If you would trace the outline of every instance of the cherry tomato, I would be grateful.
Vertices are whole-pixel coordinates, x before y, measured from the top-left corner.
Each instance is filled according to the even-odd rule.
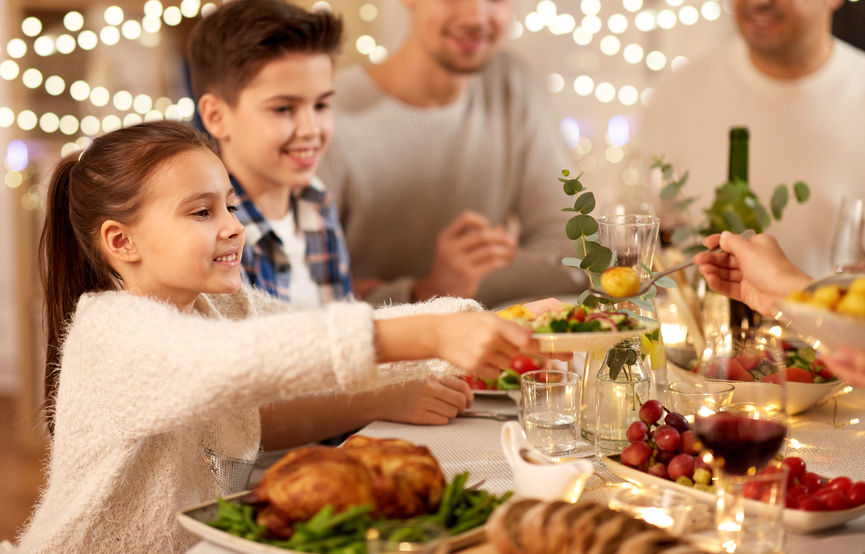
[[[760,499],[762,495],[762,484],[758,482],[751,481],[746,483],[744,489],[744,494],[745,498],[752,499]]]
[[[800,483],[806,487],[809,493],[813,493],[817,491],[823,487],[823,481],[821,477],[817,474],[806,471],[800,478]]]
[[[840,476],[835,478],[831,479],[825,488],[830,490],[834,490],[842,493],[846,493],[850,489],[852,482],[850,478],[845,476]]]
[[[781,463],[789,468],[791,478],[796,479],[800,478],[805,472],[806,465],[803,459],[798,457],[786,457]]]
[[[804,497],[799,497],[799,509],[807,511],[823,511],[828,508],[819,500],[811,496]]]
[[[799,501],[798,497],[795,497],[788,494],[785,498],[785,507],[789,509],[799,509]]]
[[[484,390],[488,389],[487,382],[480,378],[474,375],[463,375],[462,378],[469,386],[471,389],[478,390]]]
[[[582,307],[575,307],[569,319],[569,321],[575,320],[579,322],[584,322],[586,318],[586,313]]]
[[[853,484],[847,491],[847,497],[852,507],[859,506],[865,504],[865,482],[860,481]]]
[[[849,501],[843,493],[832,489],[824,488],[813,495],[814,498],[826,505],[829,510],[841,510],[849,508]]]
[[[530,371],[534,371],[539,369],[538,365],[532,357],[524,354],[517,354],[510,360],[510,368],[520,374]]]

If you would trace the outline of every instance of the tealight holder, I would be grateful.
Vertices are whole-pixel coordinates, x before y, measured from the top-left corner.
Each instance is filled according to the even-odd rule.
[[[693,504],[690,497],[670,489],[655,487],[642,488],[636,487],[622,488],[612,496],[609,502],[609,508],[623,512],[663,529],[674,535],[682,535],[689,525]]]

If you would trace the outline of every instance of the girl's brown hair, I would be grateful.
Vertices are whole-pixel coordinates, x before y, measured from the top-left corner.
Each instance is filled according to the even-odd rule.
[[[71,154],[57,164],[49,185],[46,206],[46,216],[40,240],[40,273],[44,295],[46,332],[45,401],[44,406],[49,429],[53,434],[54,400],[60,369],[61,345],[65,328],[75,310],[79,298],[83,293],[119,289],[120,278],[103,257],[98,245],[98,237],[102,223],[109,219],[128,224],[134,222],[145,196],[147,179],[162,163],[179,154],[197,148],[213,150],[213,146],[204,135],[188,125],[174,122],[160,121],[119,129],[96,139],[84,152]]]

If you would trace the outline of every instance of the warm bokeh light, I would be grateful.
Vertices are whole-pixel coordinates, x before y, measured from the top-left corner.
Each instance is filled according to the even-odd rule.
[[[85,50],[91,50],[96,47],[99,41],[98,37],[95,32],[89,30],[85,30],[78,35],[77,40],[79,47]]]
[[[63,20],[64,27],[71,32],[76,32],[82,29],[84,24],[84,17],[80,12],[76,11],[70,11],[65,14]]]
[[[564,78],[560,74],[556,73],[552,73],[547,76],[546,81],[547,88],[550,92],[555,93],[561,92],[563,90],[565,83]]]
[[[7,43],[6,50],[9,57],[12,58],[19,59],[25,55],[27,51],[27,45],[22,39],[16,38],[11,40]]]
[[[67,114],[60,118],[59,126],[60,132],[66,135],[72,135],[78,132],[79,127],[79,123],[78,118],[73,115]]]
[[[162,18],[165,23],[170,26],[175,26],[179,24],[182,20],[182,14],[179,8],[175,6],[169,6],[163,11]]]
[[[35,128],[38,122],[38,118],[34,112],[28,109],[27,109],[20,112],[17,117],[16,120],[19,127],[20,128],[25,131],[29,131]]]
[[[21,30],[24,35],[28,37],[35,37],[39,35],[42,31],[43,27],[41,20],[35,17],[31,16],[24,19],[21,24]]]
[[[113,5],[106,8],[103,15],[105,23],[111,26],[117,26],[121,24],[124,20],[124,14],[123,9],[115,5]]]
[[[594,82],[592,78],[587,75],[580,75],[574,80],[574,84],[573,86],[576,93],[581,96],[587,96],[591,94],[594,89]]]
[[[143,115],[144,114],[151,110],[153,104],[151,97],[145,94],[140,94],[134,97],[133,104],[133,109],[138,113]]]
[[[360,7],[359,11],[359,15],[362,20],[366,22],[370,22],[376,19],[378,15],[378,8],[374,4],[370,3],[365,3]]]
[[[28,68],[22,75],[22,82],[27,88],[34,89],[40,86],[43,78],[41,73],[38,69],[32,68]]]
[[[69,90],[70,94],[75,100],[79,101],[83,101],[89,97],[90,93],[90,88],[89,84],[81,80],[77,80],[70,85]]]
[[[71,35],[67,34],[63,34],[58,36],[55,42],[55,46],[56,50],[62,54],[68,54],[74,51],[76,47],[76,40]]]

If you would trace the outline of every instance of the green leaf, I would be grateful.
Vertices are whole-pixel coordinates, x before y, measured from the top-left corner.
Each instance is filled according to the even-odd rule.
[[[561,172],[562,176],[567,177],[569,177],[570,173],[571,172],[567,169],[563,169]]]
[[[789,193],[787,187],[784,185],[778,185],[774,190],[770,203],[773,216],[776,220],[781,220],[783,212],[783,210],[787,203],[789,198]]]
[[[660,197],[663,199],[669,199],[673,198],[678,194],[680,190],[678,186],[674,181],[664,186],[660,193]]]
[[[688,197],[690,198],[685,198],[676,202],[675,207],[678,211],[682,211],[688,208],[696,199],[696,197]]]
[[[768,212],[764,206],[758,204],[755,208],[754,212],[756,219],[757,225],[753,226],[754,230],[758,233],[762,232],[766,228],[771,224],[771,219]]]
[[[583,214],[589,214],[595,207],[595,198],[593,192],[585,192],[578,197],[574,204],[574,210],[582,213]]]
[[[564,182],[563,186],[564,192],[568,195],[574,195],[584,189],[578,177],[573,179],[570,179]]]
[[[562,264],[566,266],[573,267],[580,267],[583,259],[570,257],[562,258]]]
[[[642,262],[639,262],[639,266],[643,269],[650,275],[654,274],[653,273],[651,268]]]
[[[810,188],[805,182],[801,181],[797,181],[793,186],[794,194],[796,198],[798,203],[803,203],[809,199],[810,193]]]
[[[731,208],[727,208],[722,214],[722,218],[729,230],[739,234],[745,230],[744,223],[738,213]]]
[[[612,255],[611,251],[607,248],[599,245],[589,251],[579,267],[593,271],[598,271],[600,267],[606,269],[607,264],[610,262]]]
[[[630,299],[631,302],[641,308],[648,311],[653,311],[654,307],[651,301],[644,298],[636,297]]]
[[[685,185],[689,177],[689,170],[686,170],[682,177],[678,180],[677,185],[680,189]]]
[[[566,226],[566,233],[569,239],[574,240],[583,236],[590,235],[598,231],[598,224],[591,216],[585,215],[578,215],[569,220]]]
[[[694,229],[685,226],[676,228],[673,232],[672,239],[673,244],[679,244],[688,240],[695,233]]]
[[[579,305],[584,304],[586,297],[592,292],[588,289],[584,289],[578,296],[576,300],[576,304]]]
[[[599,301],[598,297],[593,294],[589,294],[583,299],[582,304],[589,307],[596,307]]]
[[[664,179],[668,181],[672,178],[673,174],[673,170],[671,165],[669,164],[663,164],[661,170],[662,168],[662,175]]]
[[[562,210],[560,211],[567,212],[576,212],[576,210],[570,207],[565,207],[567,208],[562,208]]]
[[[583,258],[590,252],[596,248],[601,246],[600,244],[594,241],[587,240],[583,241],[584,240],[578,240],[575,244],[577,255]]]
[[[657,280],[654,284],[663,288],[676,288],[676,281],[669,276],[664,276]]]

